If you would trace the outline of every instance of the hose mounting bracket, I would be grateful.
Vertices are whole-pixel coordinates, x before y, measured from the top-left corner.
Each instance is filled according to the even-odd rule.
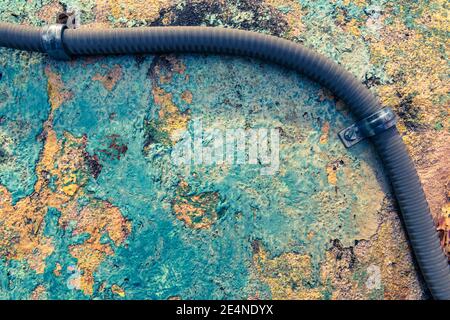
[[[59,60],[70,60],[70,56],[64,46],[63,41],[63,36],[64,30],[69,27],[65,24],[52,24],[42,28],[41,37],[42,45],[46,53],[52,58]]]
[[[386,107],[359,121],[344,129],[338,133],[339,137],[346,148],[349,148],[361,141],[367,138],[371,137],[380,133],[390,128],[396,124],[397,119],[395,114],[391,108]]]

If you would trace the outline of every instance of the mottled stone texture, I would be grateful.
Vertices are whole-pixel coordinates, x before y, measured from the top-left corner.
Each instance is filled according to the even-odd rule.
[[[293,72],[255,60],[201,55],[100,57],[80,59],[68,63],[52,61],[41,55],[0,49],[0,299],[145,299],[234,299],[412,299],[428,297],[413,262],[391,191],[377,157],[367,142],[346,151],[336,137],[338,130],[351,123],[345,105],[324,89]],[[443,0],[426,1],[302,0],[184,0],[73,0],[51,1],[1,0],[0,21],[37,25],[53,22],[58,12],[75,9],[82,17],[82,28],[155,25],[194,25],[227,26],[276,35],[300,42],[343,65],[400,115],[399,127],[420,174],[444,245],[448,248],[450,222],[448,90],[448,4]],[[192,130],[192,121],[201,117],[204,127],[223,129],[238,128],[278,128],[280,132],[280,171],[272,176],[260,175],[259,166],[239,165],[194,166],[190,172],[172,164],[169,152],[180,139],[179,131]]]

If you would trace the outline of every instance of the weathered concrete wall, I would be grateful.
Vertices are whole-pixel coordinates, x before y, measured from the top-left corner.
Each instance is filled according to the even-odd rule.
[[[172,56],[98,57],[65,63],[52,61],[40,55],[1,49],[0,62],[0,298],[143,298],[166,299],[224,298],[327,299],[353,298],[397,299],[426,297],[411,256],[387,181],[370,145],[364,143],[349,151],[340,144],[335,133],[351,122],[345,106],[327,91],[292,71],[248,59],[206,56]],[[57,13],[75,7],[81,14],[83,27],[161,25],[200,25],[229,26],[277,35],[303,43],[344,65],[401,116],[400,129],[419,170],[433,212],[443,233],[449,229],[448,62],[447,58],[448,12],[445,1],[327,1],[288,0],[194,1],[73,0],[51,1],[5,0],[0,5],[0,21],[38,25],[53,22]],[[262,176],[258,166],[197,166],[190,172],[172,164],[169,151],[180,141],[179,130],[192,130],[193,121],[201,117],[205,128],[278,128],[281,132],[279,174]]]

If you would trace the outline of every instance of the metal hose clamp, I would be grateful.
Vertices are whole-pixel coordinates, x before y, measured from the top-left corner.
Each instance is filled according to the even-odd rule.
[[[346,148],[348,148],[356,144],[362,140],[369,137],[376,135],[390,128],[396,124],[397,120],[396,116],[392,109],[386,107],[375,113],[357,122],[343,130],[338,133],[339,137]]]
[[[41,34],[42,45],[46,53],[51,57],[55,59],[62,60],[70,60],[70,56],[67,51],[64,47],[63,40],[63,34],[65,29],[67,29],[67,25],[63,24],[54,24],[47,26],[43,27]]]

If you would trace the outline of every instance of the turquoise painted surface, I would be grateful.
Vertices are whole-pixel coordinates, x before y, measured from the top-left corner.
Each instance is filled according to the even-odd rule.
[[[69,63],[52,61],[43,56],[0,49],[0,187],[1,228],[5,235],[0,241],[0,299],[48,298],[53,299],[133,299],[348,298],[417,298],[423,295],[380,163],[367,143],[363,143],[349,151],[337,140],[337,132],[352,122],[344,105],[324,89],[294,72],[259,61],[241,58],[203,55],[102,57],[91,59],[78,59]],[[150,18],[117,16],[112,5],[107,6],[107,22],[110,26],[153,24],[200,24],[233,26],[274,34],[299,41],[341,63],[376,92],[379,86],[392,84],[392,78],[383,63],[375,62],[373,44],[382,36],[380,29],[365,26],[368,19],[377,20],[387,9],[382,25],[390,25],[396,15],[407,25],[414,16],[383,1],[360,4],[343,1],[291,1],[284,6],[256,1],[230,2],[222,6],[205,1],[201,3],[166,4]],[[242,128],[277,128],[281,131],[280,171],[272,176],[260,176],[260,166],[194,166],[190,172],[173,164],[169,156],[174,144],[167,139],[167,121],[192,131],[193,120],[201,118],[204,126],[223,129]],[[43,7],[51,2],[34,3],[12,0],[1,4],[0,21],[45,24]],[[84,24],[102,22],[96,1],[59,1],[64,5],[81,9]],[[366,286],[373,264],[380,269],[383,284],[374,290]],[[205,227],[187,220],[190,210],[211,218]],[[298,21],[288,15],[294,13],[301,16],[302,32],[296,33],[289,28]],[[354,20],[359,36],[346,24]],[[26,243],[37,244],[37,251],[27,248]],[[256,19],[259,13],[268,17],[263,21]],[[50,154],[52,158],[53,167],[45,162]]]
[[[132,231],[125,244],[116,250],[114,257],[106,258],[96,273],[96,288],[104,281],[120,284],[127,291],[127,298],[164,299],[173,296],[188,298],[242,298],[252,293],[247,288],[252,266],[252,239],[263,239],[264,246],[275,256],[289,250],[311,255],[317,267],[330,246],[329,238],[351,239],[358,234],[358,228],[350,216],[351,208],[358,199],[359,185],[354,186],[343,177],[339,186],[342,191],[336,200],[346,202],[336,216],[322,212],[323,201],[314,197],[319,193],[334,193],[335,186],[328,184],[325,169],[328,159],[346,158],[347,165],[357,170],[362,160],[377,165],[369,154],[367,145],[361,145],[349,155],[336,137],[336,131],[349,123],[331,102],[321,102],[316,99],[321,88],[293,72],[255,61],[223,57],[185,56],[179,58],[187,65],[188,84],[184,75],[175,75],[170,83],[163,85],[163,89],[174,94],[174,101],[189,110],[192,118],[202,117],[205,127],[209,123],[227,128],[252,127],[281,127],[286,136],[282,138],[281,164],[283,175],[260,176],[258,167],[247,166],[226,168],[204,167],[193,168],[197,175],[183,177],[196,193],[216,192],[221,196],[217,206],[222,215],[210,230],[191,230],[175,219],[170,204],[184,170],[171,164],[170,146],[158,145],[146,154],[143,149],[145,143],[144,120],[156,108],[150,96],[152,86],[147,74],[154,57],[150,56],[137,63],[133,57],[107,58],[86,67],[82,60],[71,64],[50,62],[54,71],[61,76],[65,87],[75,96],[56,110],[53,123],[60,140],[66,131],[78,137],[86,134],[88,141],[86,149],[90,154],[99,154],[112,135],[118,135],[128,149],[121,159],[101,158],[102,171],[96,180],[92,176],[84,189],[95,198],[107,200],[119,208],[132,225]],[[56,240],[55,251],[46,260],[46,272],[40,276],[23,274],[29,289],[20,284],[21,292],[4,291],[4,297],[20,298],[40,281],[52,284],[47,290],[48,298],[80,298],[84,296],[66,285],[72,274],[66,273],[56,282],[53,272],[57,261],[65,266],[76,265],[75,260],[67,253],[71,244],[83,240],[62,231],[57,222],[59,213],[53,209],[46,214],[46,234]],[[43,120],[34,115],[41,113],[44,117],[49,113],[46,91],[32,95],[37,104],[22,106],[33,112],[20,113],[20,110],[2,109],[6,114],[21,114],[36,129],[41,128]],[[122,65],[125,72],[112,91],[106,90],[100,82],[91,82],[92,77],[106,65]],[[317,146],[325,122],[330,122],[330,141],[324,146]],[[183,106],[179,94],[189,89],[194,97],[191,105]],[[18,75],[4,68],[3,86],[12,87],[9,81]],[[42,146],[35,131],[31,138],[31,149],[39,151]],[[5,119],[2,126],[9,136],[13,135],[6,125],[16,123],[16,119]],[[2,183],[19,181],[9,178],[6,171],[1,171]],[[310,230],[321,230],[313,239],[306,239]],[[29,189],[17,190],[17,197],[31,193]],[[36,155],[26,164],[34,169]],[[361,176],[359,186],[373,176]],[[107,294],[94,293],[94,297],[108,298]],[[18,168],[12,164],[10,171],[16,173]],[[8,262],[8,270],[15,269],[12,262]],[[318,267],[314,282],[319,282]],[[263,285],[259,285],[261,292],[267,292]],[[42,83],[39,78],[31,84]]]
[[[42,123],[48,116],[48,105],[46,80],[41,64],[36,61],[24,64],[22,60],[12,58],[7,65],[3,65],[2,72],[2,79],[0,83],[1,105],[2,112],[0,137],[1,141],[0,153],[1,159],[2,182],[13,194],[15,200],[31,193],[35,181],[34,164],[37,160],[43,144],[36,139],[42,129]],[[29,82],[29,77],[36,80]]]

